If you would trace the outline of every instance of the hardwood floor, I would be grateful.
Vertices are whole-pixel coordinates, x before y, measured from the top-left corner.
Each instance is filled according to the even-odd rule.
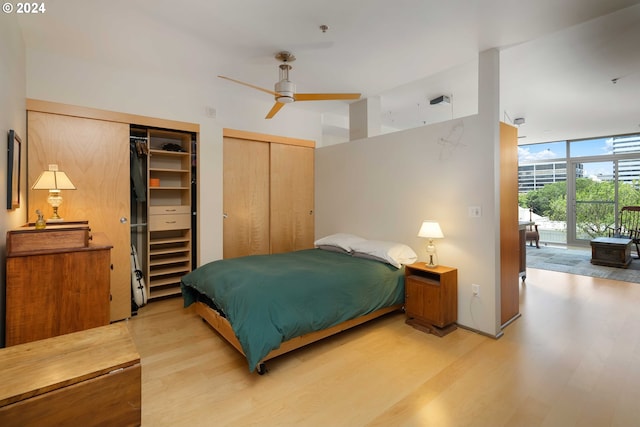
[[[503,338],[496,340],[460,328],[443,338],[427,335],[404,324],[404,314],[395,313],[268,362],[269,372],[263,376],[248,372],[247,362],[189,308],[183,310],[181,298],[152,302],[127,323],[142,358],[142,426],[475,426],[631,426],[640,424],[640,284],[591,278],[529,268],[526,283],[520,287],[521,317],[506,328]]]

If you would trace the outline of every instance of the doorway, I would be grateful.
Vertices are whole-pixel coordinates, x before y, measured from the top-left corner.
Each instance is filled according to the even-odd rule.
[[[608,236],[610,232],[618,226],[618,213],[623,206],[636,205],[640,202],[639,180],[640,176],[638,170],[632,171],[631,165],[640,165],[640,158],[627,156],[612,155],[605,158],[595,158],[571,159],[567,185],[567,244],[578,246],[588,246],[590,241],[595,238]]]
[[[572,161],[567,188],[568,197],[567,210],[567,244],[572,245],[583,246],[588,245],[589,241],[597,237],[603,237],[607,235],[609,227],[614,226],[616,220],[618,184],[617,169],[617,161],[613,160],[605,161]]]

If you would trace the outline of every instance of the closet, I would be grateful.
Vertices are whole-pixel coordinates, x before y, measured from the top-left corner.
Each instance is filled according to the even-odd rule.
[[[200,126],[195,124],[30,99],[27,99],[27,192],[28,221],[35,221],[35,209],[41,209],[48,219],[53,211],[47,201],[47,191],[30,189],[38,176],[52,164],[57,164],[60,170],[65,172],[77,190],[62,190],[63,202],[58,211],[65,221],[88,221],[92,232],[104,233],[113,246],[111,251],[110,306],[110,320],[115,321],[130,317],[132,308],[131,291],[132,272],[131,253],[132,236],[137,237],[138,233],[149,233],[147,217],[131,217],[132,213],[160,213],[158,205],[179,209],[189,205],[189,227],[180,231],[185,249],[181,257],[191,259],[183,263],[191,268],[195,256],[192,236],[196,205],[191,188],[195,183],[196,145]],[[143,171],[144,186],[150,177],[157,178],[166,188],[150,190],[143,211],[138,210],[138,203],[132,200],[130,154],[130,137],[140,129],[145,129],[151,148],[157,148],[160,164]],[[168,248],[157,244],[156,234],[149,234],[141,248],[141,258],[149,265],[164,257],[158,253]],[[186,152],[165,153],[162,144],[181,143]],[[161,295],[179,293],[179,288],[172,278],[172,286],[165,286]],[[150,299],[158,295],[148,291]],[[176,221],[184,221],[184,217],[175,217]],[[142,271],[150,274],[144,264]],[[169,293],[165,287],[173,288]],[[154,141],[161,145],[154,147]],[[167,158],[173,160],[164,164]],[[173,135],[181,135],[174,140]]]
[[[196,225],[195,204],[191,197],[195,190],[195,159],[196,139],[193,133],[151,128],[132,127],[130,136],[133,194],[131,210],[132,226],[132,243],[136,248],[141,269],[144,273],[148,298],[153,299],[180,294],[180,278],[191,270],[194,264],[192,247],[193,237]]]
[[[229,129],[223,129],[223,258],[230,258],[248,255],[276,253],[312,248],[314,240],[314,141],[268,135]]]

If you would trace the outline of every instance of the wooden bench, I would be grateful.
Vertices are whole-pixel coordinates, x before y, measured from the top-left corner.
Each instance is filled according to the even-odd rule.
[[[590,241],[592,251],[591,264],[598,265],[627,268],[631,262],[631,254],[630,256],[632,239],[624,238],[600,237]]]
[[[0,349],[0,426],[6,427],[15,426],[139,426],[141,422],[141,372],[140,359],[125,323],[117,323]]]

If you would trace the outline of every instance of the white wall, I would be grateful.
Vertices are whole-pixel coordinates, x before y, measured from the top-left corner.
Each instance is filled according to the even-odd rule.
[[[500,286],[499,231],[499,178],[498,89],[494,84],[499,63],[496,50],[481,54],[480,63],[481,97],[478,115],[471,116],[395,133],[320,148],[316,150],[316,237],[338,232],[353,233],[369,239],[390,240],[409,244],[423,261],[426,257],[425,240],[416,236],[423,220],[428,219],[439,221],[445,237],[436,242],[440,264],[458,268],[458,323],[493,336],[500,334],[499,291]],[[482,217],[469,218],[469,206],[481,206]],[[471,283],[481,285],[481,298],[472,298]]]
[[[405,243],[412,247],[422,261],[426,259],[426,241],[416,235],[424,219],[437,220],[440,224],[445,238],[436,241],[439,263],[458,268],[458,323],[494,335],[495,319],[493,315],[495,286],[497,282],[495,263],[495,237],[493,192],[493,163],[492,142],[479,137],[479,120],[477,115],[401,132],[316,149],[316,235],[320,237],[335,232],[348,232],[372,239],[390,240]],[[481,206],[483,214],[481,218],[468,218],[468,206]],[[471,283],[481,284],[481,299],[471,299]]]
[[[5,291],[6,285],[5,274],[6,232],[23,224],[26,218],[25,200],[26,194],[24,182],[26,178],[25,166],[26,132],[25,101],[26,88],[25,79],[25,60],[24,45],[21,34],[14,16],[3,13],[0,18],[0,145],[6,154],[7,134],[10,129],[14,129],[23,141],[21,176],[21,207],[17,209],[6,210],[7,187],[6,183],[7,169],[7,154],[0,155],[0,174],[3,178],[0,187],[0,202],[3,206],[0,217],[0,344],[4,344],[5,318]]]
[[[249,90],[217,78],[215,70],[220,66],[210,47],[190,35],[171,31],[170,26],[162,26],[141,16],[132,17],[126,14],[118,14],[119,21],[133,19],[130,28],[125,22],[113,27],[113,40],[91,40],[91,32],[81,36],[83,40],[58,41],[89,44],[85,57],[71,57],[65,54],[64,47],[56,44],[47,50],[27,50],[27,97],[75,105],[200,124],[199,210],[199,259],[202,263],[222,257],[222,128],[231,128],[315,140],[319,140],[322,134],[319,115],[285,108],[278,115],[278,119],[263,120],[273,101],[267,95],[264,100],[249,96],[238,96],[239,91]],[[153,46],[175,45],[180,53],[178,57],[167,58],[158,56]],[[108,55],[122,64],[118,67],[114,67],[101,60],[101,55]],[[209,69],[210,73],[202,74],[188,65],[194,61],[199,63],[198,69]],[[210,118],[204,113],[207,107],[216,108],[216,118]],[[124,37],[128,37],[125,44],[120,40]]]

